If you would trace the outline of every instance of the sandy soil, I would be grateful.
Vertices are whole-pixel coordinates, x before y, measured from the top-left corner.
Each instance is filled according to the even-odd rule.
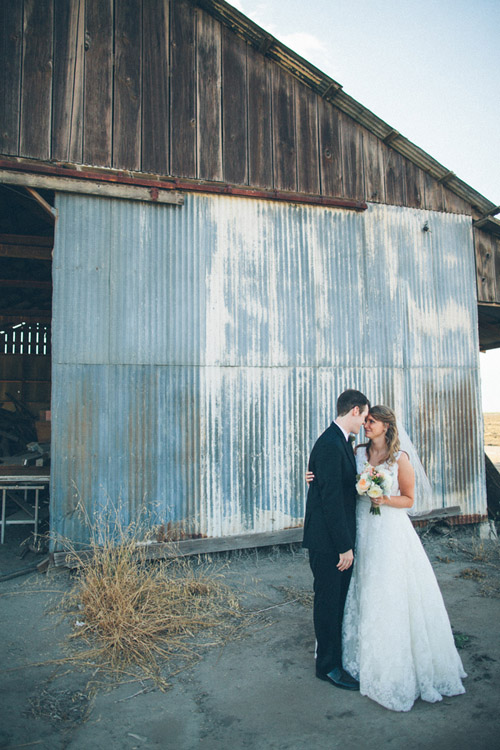
[[[500,447],[500,413],[483,413],[484,423],[484,435],[485,445]]]
[[[500,413],[486,413],[483,415],[484,419],[484,433],[485,451],[490,459],[496,466],[499,471],[500,469]]]
[[[314,644],[310,600],[312,578],[305,553],[294,547],[231,555],[225,578],[240,594],[247,609],[258,613],[241,638],[207,652],[198,665],[175,676],[169,692],[148,691],[152,685],[133,682],[101,692],[89,700],[86,685],[92,675],[50,662],[65,655],[63,644],[71,626],[60,622],[48,609],[72,581],[67,570],[12,579],[0,584],[0,616],[3,639],[3,657],[1,682],[0,747],[33,747],[37,750],[137,749],[207,750],[244,749],[298,750],[316,748],[359,750],[367,748],[463,750],[498,747],[500,684],[500,570],[498,542],[482,542],[465,530],[438,526],[428,532],[423,540],[441,586],[454,631],[458,633],[462,659],[467,673],[466,694],[431,705],[418,700],[409,714],[394,714],[357,693],[340,691],[314,678]],[[387,638],[392,626],[387,622]]]

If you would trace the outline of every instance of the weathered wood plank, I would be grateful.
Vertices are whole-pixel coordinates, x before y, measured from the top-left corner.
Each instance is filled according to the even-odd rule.
[[[218,538],[206,538],[185,540],[177,542],[157,543],[138,545],[137,552],[141,559],[151,560],[189,556],[270,546],[301,543],[303,536],[303,527],[297,527],[274,532],[265,532]],[[94,553],[93,549],[83,549],[79,551],[59,551],[52,554],[55,567],[64,567],[75,568],[89,562],[93,559]],[[460,505],[451,507],[435,509],[412,519],[413,523],[418,524],[432,520],[444,519],[460,515]]]
[[[153,185],[145,186],[133,184],[126,184],[110,181],[100,181],[84,180],[41,174],[34,174],[14,172],[9,172],[5,170],[2,174],[2,179],[5,183],[82,194],[97,195],[134,200],[181,205],[184,201],[184,195],[170,189],[162,189],[161,182],[159,186]]]
[[[445,207],[443,186],[429,174],[424,172],[423,174],[424,192],[424,208],[437,211],[444,211]]]
[[[175,543],[169,543],[154,545],[148,545],[146,552],[146,559],[155,559],[170,555],[175,556],[185,556],[243,549],[301,542],[303,537],[303,528],[294,528],[276,532],[268,532],[210,539],[202,539],[186,540]]]
[[[44,289],[52,289],[52,281],[44,281],[36,279],[4,279],[0,278],[0,288],[21,288]]]
[[[33,206],[42,220],[52,225],[55,223],[55,210],[43,197],[38,191],[30,187],[25,187],[24,190],[37,205]]]
[[[404,166],[406,174],[406,205],[415,208],[423,208],[425,200],[425,191],[423,174],[422,170],[413,163],[407,159],[404,159]]]
[[[15,244],[23,245],[47,247],[52,248],[54,242],[52,237],[29,235],[0,234],[0,243],[3,243],[11,245],[17,245]]]
[[[495,238],[488,234],[477,229],[473,230],[476,261],[476,268],[477,290],[478,302],[483,302],[490,303],[497,301],[497,291],[496,274],[496,245]]]
[[[279,190],[297,190],[297,152],[295,126],[295,103],[294,78],[287,72],[277,65],[272,66],[272,112],[273,134],[273,167],[274,187]]]
[[[331,104],[320,98],[318,102],[319,130],[319,146],[320,150],[319,157],[320,164],[321,194],[328,196],[342,197],[342,162],[340,140],[340,113]]]
[[[141,117],[142,95],[141,67],[142,49],[142,0],[120,0],[115,6],[115,60],[113,116],[113,167],[140,170],[141,166]]]
[[[194,10],[191,3],[184,0],[176,0],[171,7],[171,110],[171,173],[178,176],[196,177],[196,120],[195,35]]]
[[[224,26],[222,32],[222,97],[223,119],[223,178],[225,182],[239,185],[248,184],[248,126],[247,103],[247,43]]]
[[[20,134],[20,155],[50,160],[51,138],[52,71],[53,45],[53,0],[24,0],[24,31]]]
[[[248,134],[249,184],[256,187],[271,188],[273,184],[272,122],[271,87],[271,63],[260,55],[256,50],[249,46],[247,50],[248,94]]]
[[[494,290],[495,298],[495,302],[500,305],[500,238],[491,236],[491,241],[495,263],[495,292]]]
[[[471,215],[472,211],[471,205],[453,192],[445,187],[443,191],[445,207],[446,212],[460,214]]]
[[[342,166],[343,176],[343,193],[344,197],[362,200],[364,196],[363,143],[363,137],[362,128],[349,117],[342,114],[340,131],[341,135]]]
[[[170,120],[169,103],[170,88],[169,63],[169,0],[149,0],[143,4],[143,70],[142,103],[143,118],[142,127],[142,171],[169,175],[170,170],[169,153]]]
[[[112,160],[112,102],[113,80],[113,0],[86,0],[85,65],[84,98],[83,161],[87,164],[103,166],[111,166]]]
[[[460,506],[451,506],[446,508],[441,508],[435,509],[425,513],[411,518],[412,522],[417,523],[424,522],[431,520],[436,520],[441,519],[448,518],[460,515],[461,511]]]
[[[297,155],[297,188],[300,192],[316,194],[320,194],[318,119],[318,96],[307,87],[295,80],[295,101],[296,123]]]
[[[23,24],[23,0],[4,0],[0,5],[0,71],[0,151],[4,154],[17,155],[19,151],[20,107],[21,68],[22,54]]]
[[[21,313],[18,311],[6,308],[1,311],[0,318],[0,322],[3,324],[29,322],[31,321],[41,323],[50,323],[52,319],[50,312],[46,309],[44,310],[30,309],[29,313]],[[0,395],[0,401],[3,399]]]
[[[221,24],[211,16],[200,9],[196,12],[197,38],[197,178],[202,179],[220,181],[222,177],[221,74]]]
[[[167,543],[153,543],[138,547],[138,554],[144,555],[145,559],[151,560],[172,557],[186,556],[259,547],[301,542],[303,535],[302,527],[275,532],[267,532],[218,538],[206,538]],[[66,552],[62,551],[54,553],[54,566],[59,567],[63,566],[72,567],[77,567],[91,560],[94,553],[90,548],[76,552]]]
[[[365,194],[366,200],[381,203],[385,203],[384,152],[387,147],[373,134],[367,130],[363,130],[363,160],[365,179]]]
[[[54,70],[53,81],[52,155],[53,159],[80,163],[82,159],[83,101],[84,43],[85,30],[84,9],[84,0],[55,0]]]
[[[390,205],[405,205],[406,197],[406,172],[404,166],[404,160],[401,154],[389,147],[386,152],[385,171],[386,199],[386,203]]]

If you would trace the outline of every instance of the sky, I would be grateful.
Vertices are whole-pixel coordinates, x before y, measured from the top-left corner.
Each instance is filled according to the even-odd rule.
[[[289,47],[341,84],[345,92],[421,148],[496,205],[500,203],[500,0],[343,0],[233,0],[231,4]],[[500,348],[480,355],[483,411],[500,411]]]

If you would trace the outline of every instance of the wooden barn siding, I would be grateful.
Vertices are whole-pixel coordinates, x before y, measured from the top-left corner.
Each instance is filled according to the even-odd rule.
[[[341,197],[457,213],[470,213],[471,206],[242,40],[189,0],[3,0],[1,7],[4,32],[0,61],[6,77],[0,126],[0,153],[47,160],[66,161],[231,183]]]
[[[474,230],[474,240],[476,260],[477,285],[478,299],[478,303],[495,303],[500,304],[500,286],[497,281],[500,279],[500,239],[476,228]]]

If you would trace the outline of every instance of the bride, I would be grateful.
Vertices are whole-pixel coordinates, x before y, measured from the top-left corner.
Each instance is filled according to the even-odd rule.
[[[387,493],[371,500],[367,495],[358,495],[356,513],[357,530],[355,560],[343,617],[343,668],[360,682],[360,692],[387,708],[397,711],[409,711],[417,697],[430,702],[465,692],[461,681],[466,675],[456,649],[446,609],[430,562],[407,514],[414,501],[414,472],[407,453],[401,450],[395,414],[388,406],[373,406],[366,420],[365,431],[368,442],[355,450],[358,475],[373,467],[386,476],[385,486]]]

